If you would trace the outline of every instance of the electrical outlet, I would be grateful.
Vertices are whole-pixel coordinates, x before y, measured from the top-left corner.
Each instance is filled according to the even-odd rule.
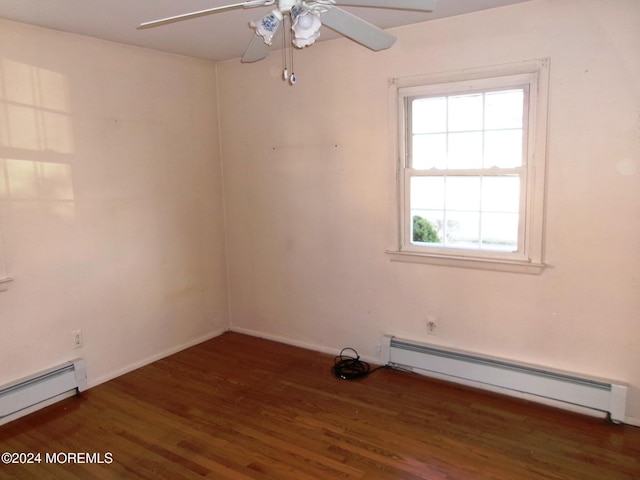
[[[435,320],[429,320],[426,325],[427,327],[427,334],[430,335],[436,335],[437,333],[437,324]]]
[[[73,345],[75,349],[82,347],[83,345],[82,331],[81,330],[77,330],[72,332]]]

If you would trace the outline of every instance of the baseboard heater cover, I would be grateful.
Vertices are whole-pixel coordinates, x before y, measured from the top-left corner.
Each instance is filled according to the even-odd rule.
[[[460,382],[468,382],[481,388],[496,387],[506,393],[510,391],[608,413],[609,419],[615,423],[625,422],[627,386],[621,383],[562,372],[531,365],[483,356],[478,354],[402,339],[388,335],[384,335],[381,344],[381,362],[386,365],[408,367],[420,370],[425,374]]]
[[[84,359],[77,359],[1,387],[0,392],[0,426],[61,400],[67,398],[87,389],[87,377]]]

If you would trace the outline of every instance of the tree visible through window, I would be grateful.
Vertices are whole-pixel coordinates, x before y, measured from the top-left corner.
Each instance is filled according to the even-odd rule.
[[[440,243],[441,241],[438,232],[431,223],[430,221],[417,215],[413,217],[412,238],[414,242],[433,243]]]

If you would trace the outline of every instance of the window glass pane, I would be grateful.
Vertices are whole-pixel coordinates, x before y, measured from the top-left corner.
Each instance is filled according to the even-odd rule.
[[[448,169],[473,169],[482,167],[482,132],[474,132],[470,133],[453,133],[448,136]]]
[[[518,213],[484,213],[482,216],[481,230],[482,244],[481,248],[485,249],[503,251],[517,251],[518,223]]]
[[[411,106],[412,112],[412,133],[437,133],[446,131],[447,106],[445,97],[440,97],[436,98],[428,98],[414,99]]]
[[[416,169],[427,169],[434,168],[445,169],[447,164],[447,134],[422,134],[413,136],[412,155],[412,167]]]
[[[445,185],[445,181],[444,177],[412,177],[410,185],[411,207],[411,211],[422,210],[440,210],[444,209],[444,201],[445,197],[444,193]]]
[[[446,177],[446,208],[448,211],[452,210],[465,211],[463,210],[479,212],[480,208],[481,177]]]
[[[479,234],[480,214],[471,212],[448,212],[447,216],[445,233],[447,245],[462,248],[473,248],[477,249],[479,246]]]
[[[503,130],[489,131],[485,132],[484,145],[484,167],[514,168],[522,165],[523,143],[522,134],[522,130],[518,129],[516,130]]]
[[[471,95],[453,96],[449,97],[448,126],[449,131],[468,131],[481,130],[483,127],[483,94],[473,94]]]
[[[523,107],[524,93],[522,89],[508,91],[487,93],[485,97],[485,121],[484,128],[489,129],[499,129],[522,128],[523,124]]]
[[[519,211],[520,197],[520,178],[516,175],[511,176],[494,176],[482,178],[482,212],[509,212],[516,213]]]

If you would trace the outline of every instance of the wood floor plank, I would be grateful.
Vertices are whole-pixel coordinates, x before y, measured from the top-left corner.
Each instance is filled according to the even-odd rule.
[[[109,454],[114,461],[100,464],[70,462],[23,465],[0,465],[0,479],[48,479],[65,480],[108,479],[325,480],[630,480],[640,478],[640,430],[527,402],[394,370],[381,369],[361,381],[342,381],[329,373],[334,360],[331,356],[240,334],[228,333],[142,368],[0,428],[0,451],[16,452]]]

